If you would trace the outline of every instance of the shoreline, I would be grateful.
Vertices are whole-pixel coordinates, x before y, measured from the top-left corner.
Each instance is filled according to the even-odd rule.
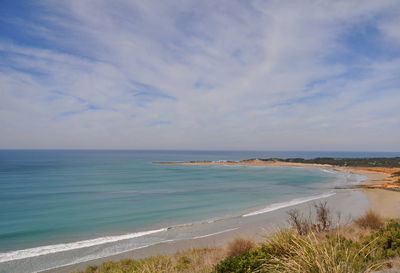
[[[195,165],[219,164],[224,165],[243,165],[274,166],[309,167],[315,167],[331,169],[339,171],[345,171],[364,176],[368,178],[360,183],[362,184],[347,188],[350,189],[356,189],[365,194],[369,201],[369,205],[368,209],[372,210],[387,218],[400,218],[400,182],[398,186],[394,182],[396,178],[392,176],[392,173],[400,171],[400,168],[372,167],[353,167],[335,166],[327,164],[303,163],[287,162],[272,160],[267,161],[258,159],[249,159],[251,160],[231,161],[196,161],[174,162],[157,162],[160,164],[172,164]]]
[[[400,218],[400,192],[393,190],[390,188],[379,187],[383,184],[386,184],[390,179],[390,174],[381,172],[376,172],[367,170],[353,169],[347,169],[350,171],[368,177],[368,180],[362,181],[362,185],[367,187],[358,188],[358,190],[366,195],[369,201],[369,209],[377,213],[383,217],[388,218]]]
[[[201,236],[197,238],[186,239],[169,242],[162,242],[139,249],[129,251],[122,253],[75,264],[48,270],[42,272],[70,273],[77,270],[83,270],[90,265],[98,265],[107,261],[114,261],[127,258],[130,259],[137,259],[159,255],[169,255],[195,248],[223,248],[230,241],[235,238],[240,237],[250,238],[258,242],[262,241],[270,234],[281,228],[287,227],[287,212],[292,209],[295,208],[306,215],[310,212],[314,200],[307,202],[248,217],[235,218],[240,220],[240,223],[236,222],[233,226],[229,221],[225,226],[228,231],[216,232],[206,236]],[[345,190],[332,196],[319,199],[321,202],[328,201],[328,206],[332,209],[332,213],[340,212],[342,223],[348,223],[352,218],[360,216],[365,213],[365,207],[368,203],[365,195],[356,190]]]
[[[47,270],[40,272],[49,272],[68,273],[77,270],[82,270],[90,265],[94,265],[111,260],[118,260],[126,258],[134,259],[138,259],[155,255],[165,255],[183,251],[193,248],[214,247],[223,247],[230,239],[240,236],[245,236],[250,237],[259,241],[263,239],[267,233],[272,231],[286,223],[286,219],[282,215],[282,211],[288,210],[294,206],[304,212],[309,208],[311,200],[304,203],[278,209],[277,211],[264,214],[264,219],[269,217],[265,214],[277,215],[281,212],[280,219],[275,219],[276,223],[269,227],[262,221],[257,225],[238,228],[230,227],[231,229],[225,232],[224,231],[197,238],[185,239],[169,242],[163,242],[141,248],[102,258],[94,259],[89,261]],[[346,192],[356,191],[359,192],[368,199],[368,204],[364,204],[362,208],[363,214],[367,207],[381,214],[382,216],[396,218],[400,216],[400,193],[379,189],[367,189],[345,189]],[[236,162],[228,162],[219,161],[214,163],[208,162],[197,162],[162,163],[165,164],[198,164],[196,165],[209,164],[254,165],[265,165],[303,167],[319,167],[354,173],[355,174],[366,176],[368,178],[360,183],[364,185],[378,185],[386,182],[390,176],[388,173],[348,167],[340,167],[322,164],[309,164],[278,162],[271,164],[266,164],[263,162],[253,162],[247,161],[243,164]],[[340,202],[333,198],[328,198],[332,203],[328,205],[335,207],[346,206],[351,207],[352,201],[347,197],[342,200],[338,197]],[[345,208],[349,211],[354,211],[356,216],[360,214],[355,207],[351,209]]]
[[[359,174],[367,177],[368,178],[359,185],[351,188],[385,189],[386,190],[400,191],[400,184],[395,183],[395,179],[400,179],[400,176],[394,177],[393,172],[400,172],[400,168],[378,167],[340,166],[338,166],[327,164],[307,163],[289,162],[277,160],[247,159],[249,160],[233,161],[226,161],[222,160],[218,161],[210,161],[206,160],[202,161],[187,161],[165,162],[153,162],[157,164],[178,165],[218,165],[259,166],[303,167],[313,167],[331,169],[338,171],[347,171],[355,174]]]

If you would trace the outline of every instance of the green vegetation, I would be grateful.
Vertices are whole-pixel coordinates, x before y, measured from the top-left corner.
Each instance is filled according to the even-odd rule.
[[[106,262],[98,266],[91,266],[79,273],[151,273],[155,272],[164,273],[248,273],[252,272],[269,273],[287,273],[291,272],[310,273],[348,273],[369,272],[389,267],[393,258],[400,257],[400,223],[393,220],[385,223],[380,216],[370,211],[363,216],[355,220],[355,224],[344,226],[333,224],[333,218],[325,202],[314,206],[316,216],[307,218],[294,211],[289,212],[289,222],[292,228],[276,232],[259,245],[248,239],[238,238],[229,243],[226,249],[214,248],[194,249],[168,256],[155,256],[143,259],[133,260],[126,259],[115,262]],[[298,221],[309,228],[307,232],[293,220],[293,213]]]
[[[236,256],[244,252],[249,251],[255,247],[256,246],[254,241],[250,239],[242,238],[236,238],[228,243],[227,248],[227,253],[226,253],[228,257]]]
[[[392,173],[393,178],[394,177],[397,177],[397,181],[395,182],[400,183],[400,171],[398,172],[396,172]]]
[[[394,182],[399,183],[400,183],[400,171],[396,172],[394,172],[392,173],[392,177],[397,178],[397,181]]]
[[[400,223],[397,221],[391,220],[388,224],[378,230],[367,235],[362,237],[360,241],[361,245],[366,245],[370,242],[374,242],[371,245],[374,252],[370,254],[380,261],[382,259],[395,257],[400,255]]]
[[[276,158],[260,159],[267,162],[272,160],[284,162],[300,163],[317,164],[327,164],[337,166],[341,166],[364,167],[390,167],[388,168],[396,167],[400,167],[400,157],[383,158],[379,157],[371,158],[341,158],[321,157],[312,159],[296,158],[292,158],[284,159]]]

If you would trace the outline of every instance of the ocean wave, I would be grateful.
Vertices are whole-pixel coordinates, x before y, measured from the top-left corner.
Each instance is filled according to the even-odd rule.
[[[98,255],[86,256],[82,258],[71,263],[64,264],[59,266],[47,268],[39,271],[37,272],[41,272],[50,270],[58,268],[61,266],[67,266],[89,261],[102,258],[108,257],[111,255],[116,255],[132,251],[137,250],[156,245],[160,244],[173,242],[183,240],[185,239],[179,239],[175,240],[171,239],[169,240],[165,240],[153,243],[143,246],[124,251],[120,252],[112,253],[104,255]],[[213,233],[195,237],[191,238],[192,239],[197,239],[204,238],[224,233],[231,231],[237,230],[239,228],[230,228],[232,229],[228,229],[221,231]]]
[[[34,272],[37,273],[47,271],[54,269],[55,269],[66,266],[74,265],[80,263],[87,262],[92,260],[99,259],[103,258],[108,257],[111,255],[116,255],[132,251],[141,249],[155,245],[163,243],[173,242],[176,240],[166,240],[162,241],[143,246],[124,251],[114,253],[110,254],[102,255],[90,255],[75,261],[71,263],[68,263],[57,266],[44,269],[39,270],[41,271]]]
[[[195,237],[191,238],[193,239],[197,239],[204,238],[220,234],[225,233],[231,231],[237,230],[239,228],[230,228],[232,229],[228,229],[221,231],[217,232],[204,235]]]
[[[332,169],[322,168],[318,168],[323,172],[333,174],[337,174],[339,171]]]
[[[364,175],[352,173],[351,177],[354,178],[353,183],[355,184],[359,184],[364,181],[369,179],[368,178],[368,177]]]
[[[264,208],[253,212],[242,215],[242,217],[245,217],[252,216],[265,213],[292,206],[300,204],[319,199],[324,198],[330,197],[336,194],[333,192],[328,192],[330,193],[326,193],[318,195],[301,198],[294,199],[286,202],[283,202],[271,204]]]
[[[361,174],[354,173],[350,171],[338,171],[337,174],[338,181],[340,184],[349,185],[355,185],[360,184],[364,181],[368,179],[369,178]]]
[[[155,233],[161,232],[167,230],[167,228],[161,228],[163,229],[152,230],[132,233],[121,235],[100,237],[98,238],[80,241],[68,243],[59,244],[43,246],[32,248],[2,253],[0,253],[0,263],[15,260],[27,258],[60,252],[76,249],[82,248],[114,242],[129,239],[135,238]]]
[[[352,172],[351,170],[335,169],[336,168],[317,167],[320,171],[334,175],[335,179],[335,181],[333,181],[333,185],[336,186],[340,186],[357,185],[368,179],[369,178],[364,175]]]

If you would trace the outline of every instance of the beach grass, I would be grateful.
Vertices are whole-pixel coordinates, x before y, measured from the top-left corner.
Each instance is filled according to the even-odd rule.
[[[227,257],[231,257],[239,255],[244,252],[249,251],[254,248],[256,244],[252,239],[248,238],[239,237],[232,240],[228,243],[226,249],[227,247],[226,255]]]
[[[364,228],[376,229],[380,228],[384,225],[384,221],[382,217],[378,214],[371,210],[368,210],[366,214],[360,217],[354,221],[359,227]]]
[[[183,272],[187,273],[191,272],[196,273],[201,273],[212,272],[215,265],[226,257],[225,250],[221,248],[195,248],[176,253],[172,255],[158,255],[136,260],[130,259],[124,259],[117,261],[108,261],[98,265],[89,266],[84,271],[76,271],[76,273],[154,273],[174,273]]]

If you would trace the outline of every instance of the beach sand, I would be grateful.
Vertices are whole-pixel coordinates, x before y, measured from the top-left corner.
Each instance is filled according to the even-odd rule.
[[[154,255],[170,254],[194,248],[209,247],[222,247],[230,240],[236,237],[243,236],[249,237],[259,241],[264,239],[268,233],[275,231],[276,229],[287,225],[287,211],[294,208],[298,209],[306,215],[311,210],[312,202],[308,202],[296,206],[284,208],[252,217],[248,217],[241,222],[235,222],[235,230],[196,239],[181,240],[172,242],[161,243],[143,248],[103,258],[50,270],[44,272],[68,273],[77,270],[82,270],[91,265],[101,264],[103,262],[111,260],[117,260],[125,258],[137,259]],[[326,199],[330,208],[334,212],[340,212],[342,220],[349,222],[354,218],[360,216],[369,208],[379,213],[385,217],[396,218],[400,217],[400,192],[378,189],[344,189],[332,197]],[[332,168],[339,170],[348,171],[368,177],[363,183],[367,185],[372,185],[385,183],[390,175],[386,173],[350,168],[326,166],[318,166]],[[293,166],[295,164],[273,164],[276,165],[289,165]],[[324,201],[323,198],[317,201]]]
[[[358,189],[362,192],[367,195],[369,202],[369,207],[372,211],[376,212],[382,216],[386,218],[400,218],[400,192],[386,189]],[[382,172],[378,172],[362,170],[358,169],[347,169],[354,173],[360,174],[368,177],[368,180],[363,181],[363,185],[377,185],[386,183],[390,178],[390,174]]]

